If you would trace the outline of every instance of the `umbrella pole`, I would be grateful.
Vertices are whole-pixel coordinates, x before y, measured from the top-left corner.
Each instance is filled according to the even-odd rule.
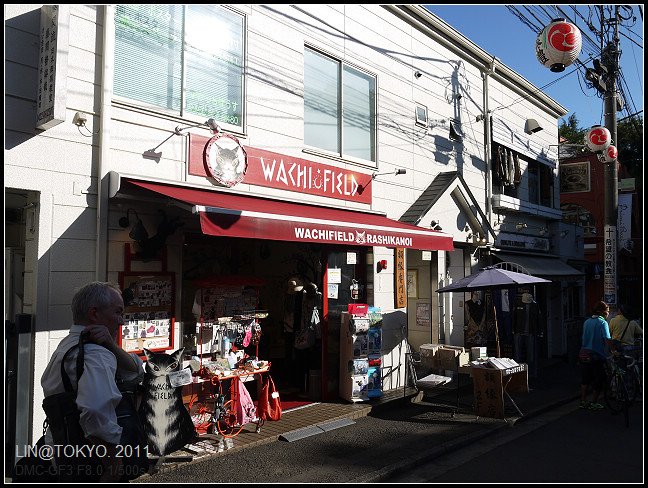
[[[493,310],[494,325],[496,338],[496,357],[501,357],[500,348],[499,332],[498,327],[498,323],[495,304],[494,303],[493,291],[491,289],[491,303]]]

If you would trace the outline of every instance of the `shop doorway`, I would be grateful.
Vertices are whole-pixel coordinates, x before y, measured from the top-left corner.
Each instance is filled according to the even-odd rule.
[[[258,344],[250,344],[243,348],[246,354],[271,362],[271,374],[283,400],[290,402],[331,400],[338,398],[340,312],[346,311],[349,302],[367,303],[371,284],[367,282],[367,250],[345,250],[316,244],[207,236],[202,234],[185,233],[184,238],[182,260],[181,308],[178,321],[181,326],[185,360],[201,353],[215,358],[222,355],[224,336],[213,331],[201,330],[200,316],[196,314],[196,302],[204,296],[201,290],[205,283],[210,283],[210,301],[218,318],[228,320],[221,314],[232,313],[225,296],[214,297],[213,293],[230,293],[230,303],[234,303],[237,288],[248,309],[237,312],[257,312],[261,335]],[[304,348],[295,348],[295,340],[298,332],[312,320],[315,307],[320,321],[318,334],[313,343]],[[340,281],[327,288],[326,273],[329,268],[339,270]],[[351,287],[355,281],[358,285],[359,293],[353,300]]]
[[[309,370],[321,368],[321,339],[302,351],[294,348],[295,337],[307,315],[306,305],[313,306],[313,300],[305,298],[308,290],[315,290],[320,293],[323,286],[322,247],[310,244],[207,236],[200,234],[185,234],[183,247],[180,321],[182,325],[182,341],[186,357],[202,354],[213,358],[220,357],[232,345],[251,357],[272,362],[271,373],[282,398],[318,399],[320,394],[309,387]],[[243,347],[235,345],[239,331],[232,327],[220,326],[219,330],[201,330],[200,317],[196,313],[197,296],[203,297],[201,290],[206,282],[210,284],[205,295],[213,306],[212,315],[222,322],[232,316],[255,312],[261,333],[258,343],[249,343]],[[237,305],[237,289],[241,294],[241,303]],[[322,303],[317,303],[321,313]]]

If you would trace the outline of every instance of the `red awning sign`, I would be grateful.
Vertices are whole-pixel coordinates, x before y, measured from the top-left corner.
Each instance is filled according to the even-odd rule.
[[[127,180],[132,184],[194,206],[194,212],[200,213],[200,222],[203,233],[209,235],[329,244],[394,247],[433,250],[450,250],[454,249],[451,235],[393,220],[379,214],[339,209],[260,198],[242,195],[134,180]]]

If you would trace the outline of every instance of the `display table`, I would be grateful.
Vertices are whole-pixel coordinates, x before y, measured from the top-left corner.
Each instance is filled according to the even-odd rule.
[[[262,384],[262,374],[269,372],[271,364],[269,363],[262,368],[255,369],[251,371],[241,368],[224,373],[218,374],[210,374],[203,376],[194,376],[191,384],[183,386],[183,403],[189,404],[194,395],[201,400],[207,395],[212,393],[212,386],[218,384],[217,381],[226,381],[238,377],[242,382],[257,381],[257,396],[259,392]]]
[[[486,417],[504,419],[504,399],[507,398],[512,404],[520,415],[524,415],[508,393],[515,392],[529,392],[528,381],[528,366],[525,362],[517,366],[505,369],[500,369],[484,367],[470,367],[470,373],[473,379],[474,395],[474,407],[476,415]]]

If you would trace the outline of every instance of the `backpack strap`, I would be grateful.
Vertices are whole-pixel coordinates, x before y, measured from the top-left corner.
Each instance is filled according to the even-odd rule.
[[[626,318],[627,322],[626,326],[623,332],[620,337],[619,341],[622,343],[623,343],[623,339],[627,330],[628,329],[630,320]]]
[[[65,369],[65,362],[68,356],[75,348],[79,347],[79,352],[77,356],[76,362],[77,380],[77,384],[83,372],[84,368],[84,358],[83,335],[80,335],[79,342],[75,345],[70,348],[65,354],[62,360],[61,365],[61,374],[64,387],[66,392],[73,392],[74,390],[72,387],[71,382],[67,373]]]

